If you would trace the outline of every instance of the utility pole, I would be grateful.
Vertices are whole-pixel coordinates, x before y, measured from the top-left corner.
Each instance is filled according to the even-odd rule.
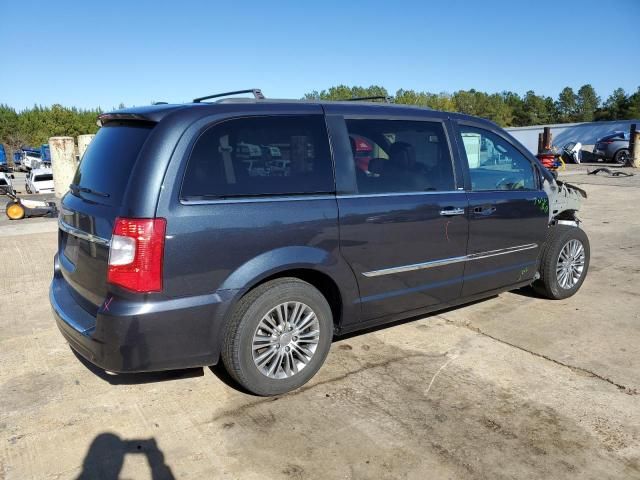
[[[630,155],[628,165],[635,168],[640,168],[640,132],[636,129],[637,125],[635,123],[631,125],[630,134],[630,140],[629,145]]]

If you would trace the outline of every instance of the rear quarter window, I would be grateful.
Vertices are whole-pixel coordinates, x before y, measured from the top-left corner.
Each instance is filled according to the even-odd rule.
[[[141,150],[152,129],[152,125],[133,122],[128,123],[119,122],[108,124],[102,127],[90,144],[84,155],[76,172],[73,183],[78,186],[102,194],[100,202],[114,206],[120,204],[131,175],[134,165]]]
[[[283,195],[326,193],[334,191],[333,169],[324,118],[320,115],[305,116],[289,116],[247,117],[228,120],[210,127],[200,135],[193,148],[186,169],[181,194],[183,199],[222,198],[244,196]]]

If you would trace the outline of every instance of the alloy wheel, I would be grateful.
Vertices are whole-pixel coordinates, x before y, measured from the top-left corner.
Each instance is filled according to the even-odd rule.
[[[630,157],[630,154],[625,151],[624,151],[620,153],[620,154],[616,156],[616,160],[619,165],[626,165]]]
[[[252,341],[252,354],[255,365],[262,374],[272,379],[282,379],[292,377],[305,368],[315,353],[319,341],[320,327],[316,313],[306,304],[299,302],[286,302],[278,305],[270,310],[260,321],[254,333]]]
[[[577,284],[583,273],[585,262],[585,250],[583,245],[578,239],[571,239],[562,248],[559,255],[556,267],[556,275],[558,283],[561,288],[569,290]]]

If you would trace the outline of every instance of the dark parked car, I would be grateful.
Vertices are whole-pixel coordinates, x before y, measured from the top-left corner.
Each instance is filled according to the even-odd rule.
[[[60,330],[75,351],[101,368],[115,372],[135,372],[212,365],[221,359],[234,380],[250,391],[264,396],[299,388],[317,372],[326,357],[334,336],[464,303],[528,285],[550,299],[571,297],[584,282],[589,263],[589,242],[575,215],[584,193],[554,179],[529,151],[495,124],[479,118],[405,106],[351,102],[271,101],[256,93],[256,99],[201,99],[185,105],[161,105],[122,110],[100,116],[101,129],[87,150],[62,205],[50,300]],[[288,169],[276,173],[250,166],[277,150]],[[369,175],[359,167],[353,139],[365,139]],[[251,163],[246,161],[246,145],[255,145]]]
[[[606,161],[611,161],[623,165],[628,162],[630,155],[630,150],[629,146],[630,140],[630,136],[628,132],[615,132],[597,140],[592,153],[599,159]]]

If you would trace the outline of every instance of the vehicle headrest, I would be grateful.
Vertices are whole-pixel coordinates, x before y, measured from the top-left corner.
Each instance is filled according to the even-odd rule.
[[[408,143],[399,141],[392,144],[389,151],[389,160],[397,166],[400,166],[404,168],[411,168],[416,162],[416,156],[414,147]]]

